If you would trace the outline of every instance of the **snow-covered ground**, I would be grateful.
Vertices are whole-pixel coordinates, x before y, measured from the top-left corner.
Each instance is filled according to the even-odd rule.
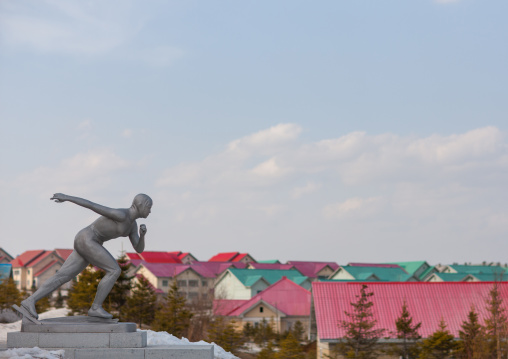
[[[12,349],[4,351],[0,351],[0,358],[25,359],[59,359],[63,358],[63,350],[49,351],[37,348],[25,349]],[[190,342],[185,338],[180,339],[166,332],[155,332],[147,329],[147,346],[162,345],[209,345],[209,343],[203,341],[197,342]],[[6,347],[7,332],[18,331],[21,329],[21,320],[16,322],[7,324],[0,324],[0,347]],[[69,311],[63,307],[62,309],[56,309],[40,314],[39,319],[46,319],[66,316]],[[223,349],[214,343],[210,343],[214,346],[215,359],[238,359],[237,357]]]

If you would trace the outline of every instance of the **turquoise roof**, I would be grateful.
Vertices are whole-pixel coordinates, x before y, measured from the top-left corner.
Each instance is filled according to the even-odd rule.
[[[276,259],[271,259],[273,260],[261,260],[257,261],[257,263],[274,264],[280,264],[280,261]]]
[[[2,280],[11,277],[12,265],[7,263],[8,264],[0,264],[0,280]]]
[[[245,286],[250,287],[255,283],[262,278],[267,281],[270,285],[280,280],[284,276],[299,285],[309,278],[304,276],[296,269],[286,270],[262,269],[244,269],[230,268],[228,271],[230,272],[242,282]]]
[[[496,274],[500,276],[504,275],[506,273],[506,269],[502,267],[498,266],[485,266],[477,265],[479,266],[471,265],[451,265],[449,266],[458,272],[458,273],[475,274]]]
[[[399,262],[387,263],[390,264],[396,264],[403,268],[406,272],[412,275],[413,274],[423,265],[425,264],[429,264],[425,261],[411,261],[409,262]]]
[[[463,280],[467,275],[466,273],[435,273],[435,275],[436,275],[446,282],[458,282]]]
[[[432,266],[429,268],[421,274],[419,278],[420,280],[424,280],[427,276],[431,274],[431,272],[435,270],[435,266]]]
[[[500,278],[500,276],[496,274],[469,274],[471,275],[478,279],[479,281],[486,282],[493,281],[491,282],[498,281],[508,281],[508,276],[504,276]]]
[[[379,280],[394,281],[407,281],[411,276],[406,273],[402,268],[398,267],[373,267],[351,266],[343,266],[342,268],[350,274],[356,279],[366,279],[371,275],[375,275]]]

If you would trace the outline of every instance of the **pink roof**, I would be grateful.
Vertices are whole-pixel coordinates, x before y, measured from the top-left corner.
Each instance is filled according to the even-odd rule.
[[[45,251],[44,253],[39,256],[35,258],[25,266],[29,267],[28,266],[32,267],[39,263],[40,262],[45,258],[49,256],[54,252],[51,251]]]
[[[295,267],[291,264],[270,263],[255,263],[253,262],[248,265],[252,266],[255,269],[269,269],[284,270],[288,270],[293,268]]]
[[[194,266],[191,264],[187,265],[183,264],[167,263],[150,263],[144,262],[143,265],[145,267],[153,274],[157,277],[172,277],[176,276],[181,273],[190,268],[200,275],[204,277],[211,278],[215,278],[215,274],[204,267],[200,266]]]
[[[349,263],[348,266],[365,267],[375,267],[394,268],[403,268],[396,264],[389,264],[371,263]]]
[[[242,262],[201,262],[197,261],[192,263],[193,267],[200,266],[202,266],[206,268],[217,276],[221,274],[231,267],[243,269],[248,265]]]
[[[233,261],[233,260],[236,256],[240,254],[239,252],[223,252],[225,253],[220,253],[214,256],[207,261],[212,262],[228,262]]]
[[[490,282],[440,282],[436,283],[424,282],[370,282],[367,290],[374,293],[372,297],[375,318],[379,321],[375,327],[388,329],[386,335],[394,336],[389,333],[396,331],[395,321],[400,315],[404,298],[415,323],[422,322],[419,334],[426,338],[437,329],[441,319],[445,320],[448,329],[454,336],[458,337],[458,331],[470,310],[472,305],[474,305],[482,323],[487,314],[485,301],[494,283]],[[328,282],[314,282],[312,288],[314,299],[317,326],[320,339],[335,339],[343,337],[345,333],[343,329],[338,326],[339,321],[346,319],[345,311],[352,312],[352,307],[350,303],[357,301],[356,296],[359,295],[362,283]],[[508,308],[508,283],[502,281],[498,286],[506,308]]]
[[[214,300],[213,303],[213,310],[215,315],[220,315],[225,316],[243,304],[249,301],[250,300]]]
[[[306,290],[285,277],[283,278],[256,295],[251,299],[242,304],[227,314],[227,316],[240,316],[257,304],[262,301],[270,305],[280,311],[289,316],[310,316],[311,296],[311,292]],[[220,309],[220,301],[216,306]]]
[[[312,278],[317,277],[317,273],[327,266],[328,266],[334,271],[338,269],[339,265],[334,262],[325,262],[293,261],[288,261],[288,264],[294,265],[294,268],[301,272],[305,276]]]
[[[128,259],[141,259],[147,262],[152,263],[181,263],[181,260],[174,253],[166,252],[150,251],[146,251],[141,253],[127,253]]]
[[[61,257],[64,261],[67,260],[67,259],[73,251],[73,249],[55,249],[56,254]]]
[[[35,274],[34,273],[34,277],[36,277],[42,274],[52,267],[54,265],[58,263],[60,261],[56,260],[53,260]]]
[[[35,259],[36,258],[46,252],[45,250],[29,250],[31,251],[26,251],[11,261],[12,267],[17,268],[25,266]]]

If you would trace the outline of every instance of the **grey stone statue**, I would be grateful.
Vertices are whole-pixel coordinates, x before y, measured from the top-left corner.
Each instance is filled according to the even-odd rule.
[[[78,232],[74,241],[74,250],[57,273],[43,284],[29,297],[21,302],[21,307],[37,320],[38,316],[35,307],[35,302],[48,295],[62,285],[76,276],[85,269],[87,265],[91,264],[105,271],[105,275],[98,285],[97,292],[92,306],[88,312],[89,316],[109,319],[113,316],[102,308],[102,304],[114,285],[121,272],[120,268],[113,256],[103,247],[103,243],[115,238],[128,236],[135,250],[139,253],[143,252],[145,245],[144,241],[147,230],[145,225],[141,223],[138,234],[137,218],[146,218],[150,214],[153,203],[151,198],[144,194],[136,195],[130,208],[120,209],[109,208],[92,202],[85,199],[57,193],[50,199],[60,203],[68,201],[89,209],[102,215],[90,225]]]

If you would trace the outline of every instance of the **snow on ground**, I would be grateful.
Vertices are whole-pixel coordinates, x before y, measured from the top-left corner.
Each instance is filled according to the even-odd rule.
[[[222,348],[214,343],[208,343],[204,341],[195,342],[191,342],[186,338],[182,338],[180,339],[166,332],[157,332],[149,330],[146,330],[147,334],[147,346],[156,345],[210,345],[210,344],[214,346],[214,359],[239,359],[229,352],[227,352]]]
[[[27,348],[9,349],[5,351],[0,351],[0,358],[19,359],[64,359],[64,350],[53,350],[49,351],[41,349],[36,347],[34,348]]]

